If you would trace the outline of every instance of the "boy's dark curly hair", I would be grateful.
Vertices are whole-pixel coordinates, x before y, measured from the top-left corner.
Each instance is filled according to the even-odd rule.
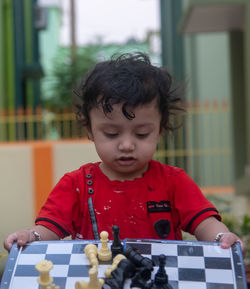
[[[90,110],[94,107],[101,106],[105,114],[111,112],[114,104],[122,103],[122,111],[125,117],[131,120],[135,117],[133,113],[127,111],[127,107],[136,107],[150,102],[156,98],[158,103],[159,110],[162,116],[161,123],[161,129],[169,130],[173,130],[174,126],[170,121],[170,115],[179,110],[183,110],[180,105],[181,99],[177,94],[177,89],[172,87],[173,81],[171,76],[166,69],[157,67],[152,65],[148,56],[143,53],[139,53],[133,54],[127,53],[117,57],[112,56],[111,60],[98,63],[86,76],[77,90],[74,90],[74,94],[81,100],[75,105],[77,118],[86,126],[91,126],[89,114]]]

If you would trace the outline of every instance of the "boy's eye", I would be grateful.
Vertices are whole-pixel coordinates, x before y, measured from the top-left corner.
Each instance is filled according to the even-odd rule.
[[[114,137],[115,137],[119,134],[117,133],[104,132],[104,135],[111,138]]]
[[[148,133],[136,133],[136,136],[140,138],[144,138],[148,136],[150,134]]]

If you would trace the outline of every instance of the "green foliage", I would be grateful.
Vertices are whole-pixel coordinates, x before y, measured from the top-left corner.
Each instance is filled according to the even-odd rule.
[[[250,216],[246,215],[244,215],[242,225],[241,223],[241,228],[242,234],[246,236],[250,236]]]
[[[73,60],[70,53],[70,50],[68,49],[61,48],[55,61],[53,70],[50,76],[48,76],[48,80],[50,89],[51,98],[44,100],[44,106],[49,109],[54,110],[71,109],[72,105],[72,89],[76,87],[86,72],[94,66],[97,62],[97,55],[98,47],[87,46],[85,49],[79,50],[76,53],[75,59]]]
[[[236,234],[240,237],[250,236],[250,217],[247,215],[245,215],[241,218],[240,219],[232,216],[227,215],[223,215],[222,218],[224,224],[228,227],[230,231]]]
[[[75,88],[87,71],[93,67],[98,62],[109,58],[114,54],[118,55],[123,53],[130,52],[141,51],[149,53],[149,49],[148,44],[144,43],[124,44],[115,45],[111,44],[106,46],[100,45],[90,45],[78,48],[76,52],[75,61],[72,60],[71,50],[67,47],[61,47],[58,51],[57,56],[53,64],[53,70],[47,75],[45,77],[43,81],[43,106],[53,111],[56,110],[71,109],[72,105],[72,89]]]

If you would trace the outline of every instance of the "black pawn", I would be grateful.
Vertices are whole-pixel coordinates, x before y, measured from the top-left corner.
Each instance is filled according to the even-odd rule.
[[[154,284],[153,288],[156,289],[172,289],[172,287],[168,282],[168,276],[165,270],[166,260],[166,256],[163,254],[162,253],[159,257],[159,268],[156,274],[155,273]]]
[[[113,237],[113,242],[111,246],[112,258],[114,258],[117,254],[121,254],[123,251],[123,246],[120,240],[119,234],[120,236],[120,230],[119,226],[115,225],[112,227]]]

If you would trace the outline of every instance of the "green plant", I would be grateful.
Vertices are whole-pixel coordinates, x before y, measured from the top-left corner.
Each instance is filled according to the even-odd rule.
[[[86,72],[91,68],[97,63],[97,54],[100,49],[96,46],[88,46],[83,49],[77,49],[75,57],[73,60],[70,50],[65,48],[61,48],[55,60],[53,65],[53,69],[49,76],[47,76],[47,84],[49,91],[48,96],[43,102],[45,108],[52,110],[61,110],[66,109],[70,110],[72,106],[72,89],[76,87]]]
[[[242,230],[243,235],[248,236],[250,236],[250,216],[246,215],[244,215],[243,220],[241,227],[241,232]]]
[[[42,85],[42,91],[43,107],[44,107],[53,111],[68,109],[72,108],[72,89],[76,87],[79,82],[88,70],[92,68],[97,62],[109,59],[111,55],[117,54],[117,55],[128,52],[130,53],[140,51],[150,54],[149,44],[145,42],[128,43],[124,44],[114,44],[102,45],[101,42],[98,44],[92,44],[82,47],[77,47],[75,57],[73,58],[69,47],[60,47],[55,58],[52,71],[44,77]]]

